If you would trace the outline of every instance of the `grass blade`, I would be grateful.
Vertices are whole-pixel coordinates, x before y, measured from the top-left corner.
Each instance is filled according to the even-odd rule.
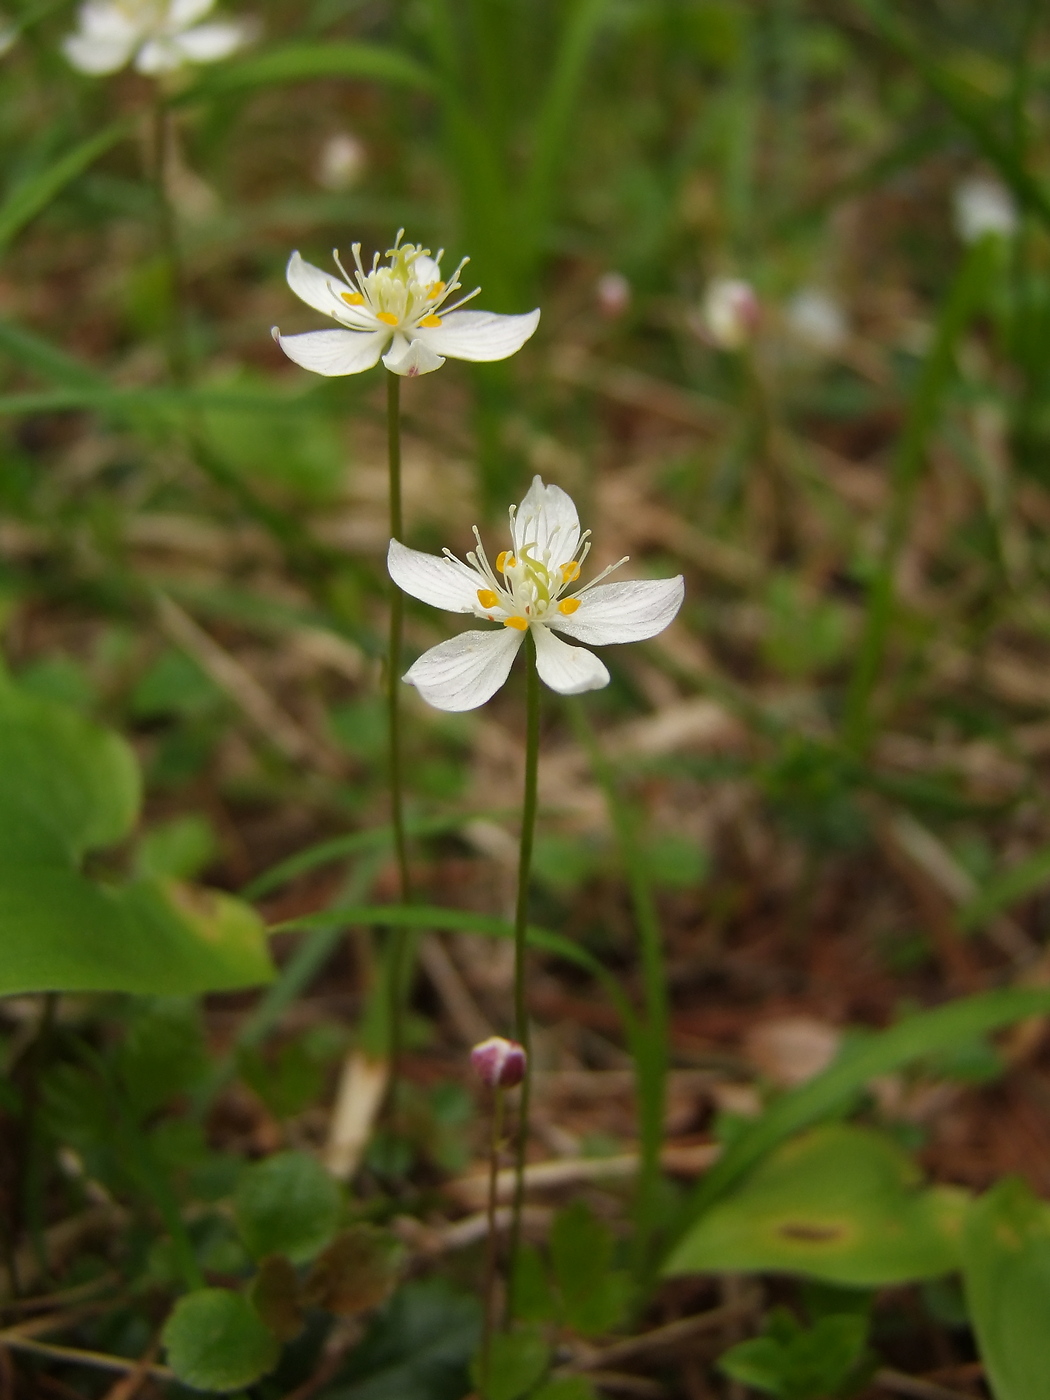
[[[98,158],[121,140],[131,129],[131,122],[123,120],[113,124],[74,147],[45,168],[19,182],[6,196],[0,207],[0,251],[6,248],[22,229],[38,214],[73,180]]]
[[[960,922],[964,928],[975,929],[1013,905],[1033,894],[1050,881],[1050,848],[1045,848],[987,883],[978,895],[960,911]]]
[[[204,75],[176,100],[180,104],[211,99],[220,96],[322,78],[364,79],[429,91],[436,87],[435,77],[421,63],[397,50],[377,45],[348,43],[305,43],[291,44],[259,53],[220,66]]]

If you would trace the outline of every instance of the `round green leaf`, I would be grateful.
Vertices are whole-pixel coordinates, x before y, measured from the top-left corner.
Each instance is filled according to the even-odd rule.
[[[339,1224],[343,1203],[340,1188],[314,1158],[305,1152],[289,1151],[280,1153],[249,1167],[242,1173],[235,1196],[235,1211],[238,1228],[246,1248],[256,1259],[272,1254],[283,1254],[295,1263],[301,1263],[313,1257],[331,1240]]]
[[[228,1289],[206,1288],[185,1295],[179,1300],[165,1324],[162,1336],[169,1363],[180,1381],[194,1389],[215,1392],[235,1391],[251,1384],[272,1369],[279,1357],[279,1344],[265,1326],[247,1298]]]
[[[959,1267],[959,1234],[970,1198],[955,1188],[921,1189],[917,1167],[888,1137],[866,1128],[835,1124],[816,1129],[781,1146],[750,1174],[735,1192],[708,1211],[685,1236],[667,1265],[667,1273],[773,1271],[799,1274],[849,1286],[874,1287],[939,1276]]]

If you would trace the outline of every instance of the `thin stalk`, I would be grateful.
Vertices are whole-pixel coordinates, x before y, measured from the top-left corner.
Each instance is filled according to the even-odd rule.
[[[928,439],[936,424],[954,368],[956,345],[983,294],[994,253],[994,238],[986,237],[970,247],[940,312],[932,345],[924,363],[894,459],[890,485],[890,497],[881,556],[869,592],[857,656],[847,695],[843,735],[848,748],[859,756],[864,754],[872,734],[871,699],[878,680],[895,609],[895,579],[899,558],[907,537],[914,494],[924,461]]]
[[[651,1247],[661,1173],[660,1163],[669,1059],[669,1009],[662,929],[634,817],[617,788],[615,776],[599,744],[583,705],[576,700],[569,705],[573,724],[604,794],[627,879],[638,934],[644,999],[644,1022],[631,1038],[630,1048],[635,1061],[639,1120],[640,1162],[635,1205],[637,1228],[635,1242],[637,1273],[644,1280],[651,1262]]]
[[[515,1176],[508,1261],[507,1319],[509,1323],[513,1304],[513,1291],[521,1234],[521,1221],[524,1198],[524,1174],[527,1150],[532,1066],[530,1036],[525,978],[530,877],[537,807],[537,789],[540,723],[540,693],[535,644],[531,631],[526,634],[526,675],[527,697],[525,769],[514,936],[515,957],[514,986],[515,1037],[525,1050],[526,1064],[520,1092],[518,1131],[515,1162]]]
[[[190,365],[185,318],[185,279],[175,213],[168,188],[167,174],[170,167],[173,148],[172,115],[158,87],[154,100],[152,116],[152,171],[156,202],[158,247],[168,275],[170,300],[167,328],[167,356],[172,380],[178,387],[186,387],[190,376]]]
[[[388,774],[394,846],[398,871],[401,903],[410,902],[411,891],[404,815],[400,701],[403,639],[404,595],[391,580],[387,672]],[[403,536],[401,464],[400,377],[387,371],[387,416],[389,483],[389,520],[390,536],[401,541]],[[409,931],[398,927],[391,932],[389,973],[391,1092],[396,1095],[398,1068],[403,1046],[403,988]]]
[[[483,1289],[484,1312],[480,1370],[482,1395],[488,1395],[492,1335],[495,1327],[495,1293],[497,1273],[498,1245],[496,1221],[499,1161],[502,1138],[504,1111],[504,1090],[500,1084],[494,1088],[487,1205],[487,1224],[488,1228]]]

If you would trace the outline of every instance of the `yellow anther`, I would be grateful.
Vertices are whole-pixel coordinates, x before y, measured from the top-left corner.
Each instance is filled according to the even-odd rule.
[[[347,304],[356,306],[364,304],[365,297],[360,293],[342,292],[341,297]]]
[[[506,627],[510,627],[523,632],[528,629],[529,624],[527,620],[521,617],[516,616],[505,619],[504,624]]]
[[[480,605],[487,610],[498,605],[498,596],[495,591],[487,589],[478,589],[477,595]]]
[[[561,572],[565,583],[575,581],[580,575],[580,564],[576,561],[571,561],[561,566]]]
[[[433,300],[437,299],[444,292],[446,285],[442,280],[431,284],[428,294],[428,299]]]
[[[496,567],[501,573],[505,573],[507,568],[515,567],[517,561],[510,551],[504,550],[499,553],[496,562]]]
[[[397,326],[399,322],[398,317],[392,313],[383,311],[376,313],[377,319],[386,324],[392,326]]]
[[[442,323],[441,318],[433,313],[422,318],[418,323],[419,327],[440,327]]]
[[[580,605],[580,599],[571,597],[563,600],[557,605],[560,612],[566,615],[570,615],[576,611]]]

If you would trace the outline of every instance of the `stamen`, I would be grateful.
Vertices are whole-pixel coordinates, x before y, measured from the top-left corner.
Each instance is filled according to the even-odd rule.
[[[516,616],[504,619],[504,626],[512,628],[523,632],[527,630],[529,625],[528,621],[524,618]]]
[[[442,295],[446,288],[446,283],[442,281],[438,281],[431,284],[428,291],[428,300],[434,300]]]
[[[376,313],[376,318],[386,324],[392,326],[397,326],[399,322],[397,316],[389,312],[384,311]]]
[[[442,323],[441,317],[431,314],[424,317],[417,323],[419,327],[430,328],[440,327]]]
[[[364,296],[359,293],[342,292],[339,296],[349,305],[355,306],[364,304]]]
[[[511,551],[505,550],[499,553],[496,562],[496,567],[498,571],[505,574],[508,568],[514,568],[517,562]]]
[[[443,314],[448,314],[464,305],[480,293],[482,289],[479,286],[466,296],[462,298],[451,306],[442,306]]]
[[[558,605],[558,609],[562,614],[569,615],[573,614],[580,607],[580,599],[575,597],[570,597],[561,601]]]
[[[490,609],[498,605],[498,596],[494,591],[486,589],[478,589],[477,594],[478,600],[481,606],[486,609]]]
[[[560,566],[560,570],[562,574],[564,583],[574,582],[580,575],[580,564],[574,560]]]
[[[604,569],[600,574],[586,584],[583,588],[579,590],[580,594],[584,593],[593,587],[629,560],[630,556],[624,556],[620,560]]]

